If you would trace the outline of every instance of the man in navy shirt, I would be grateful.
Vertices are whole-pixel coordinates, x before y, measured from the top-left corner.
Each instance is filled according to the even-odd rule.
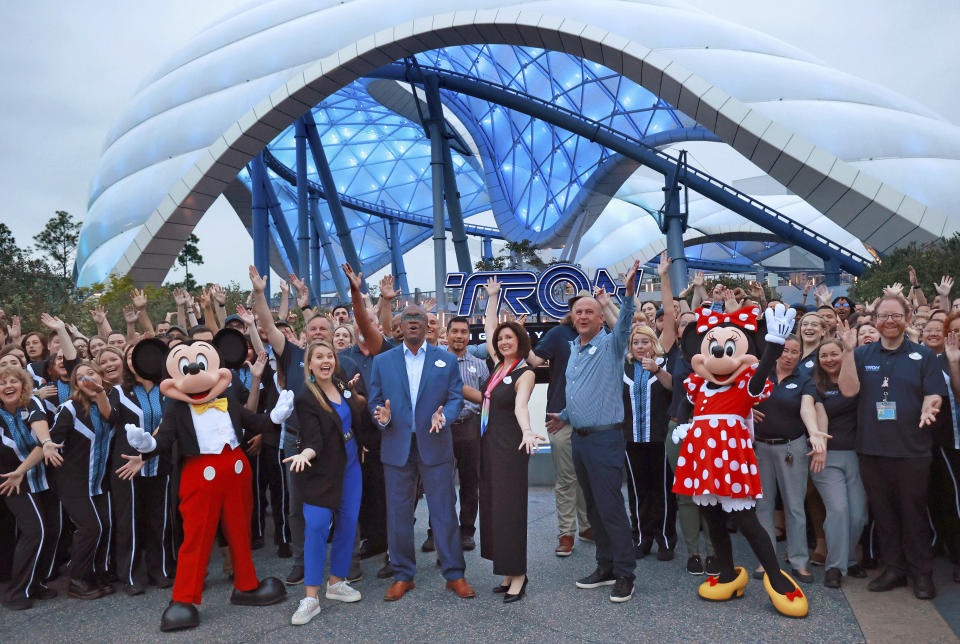
[[[910,310],[904,299],[886,295],[877,305],[876,312],[880,341],[857,348],[857,331],[844,326],[843,341],[846,348],[838,380],[840,391],[846,397],[859,396],[857,450],[861,457],[861,474],[879,534],[881,560],[886,570],[868,585],[869,591],[880,592],[907,585],[907,574],[913,577],[915,597],[930,600],[937,595],[932,579],[932,539],[926,510],[931,463],[932,437],[931,427],[948,392],[937,359],[930,349],[910,341],[904,336]]]

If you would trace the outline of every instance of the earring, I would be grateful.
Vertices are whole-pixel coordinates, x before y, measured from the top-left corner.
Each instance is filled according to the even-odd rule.
[[[315,378],[313,374],[310,374],[309,378],[309,382],[311,383],[315,383]]]

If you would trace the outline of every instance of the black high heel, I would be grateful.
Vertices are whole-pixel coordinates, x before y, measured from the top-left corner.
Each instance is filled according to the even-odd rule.
[[[505,592],[504,595],[503,603],[512,603],[518,601],[524,597],[525,595],[527,584],[529,580],[529,576],[526,576],[522,586],[518,594],[512,594],[508,592]]]
[[[503,594],[507,592],[510,586],[510,584],[505,584],[507,585],[500,585],[493,588],[493,593],[498,594]]]

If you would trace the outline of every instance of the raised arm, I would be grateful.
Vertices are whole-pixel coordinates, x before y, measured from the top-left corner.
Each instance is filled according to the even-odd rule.
[[[690,305],[691,310],[696,310],[708,296],[705,287],[705,277],[703,271],[696,271],[690,284],[693,286],[693,294]]]
[[[281,356],[285,347],[286,340],[283,334],[276,326],[265,295],[266,279],[261,277],[255,266],[249,265],[249,272],[252,288],[254,314],[266,333],[267,339],[277,356]]]
[[[490,277],[485,285],[487,300],[485,308],[484,321],[484,327],[487,351],[489,356],[496,356],[495,348],[493,342],[493,335],[499,323],[499,296],[500,284],[496,277]]]
[[[613,341],[614,354],[621,362],[626,352],[635,306],[636,278],[640,263],[639,259],[636,259],[627,274],[625,284],[626,289],[620,313],[613,329]]]
[[[856,396],[860,389],[860,384],[855,361],[855,351],[857,343],[857,332],[856,328],[851,329],[847,321],[839,321],[838,330],[844,346],[844,352],[842,357],[841,368],[838,378],[838,386],[842,395],[849,398]]]
[[[107,312],[103,306],[104,305],[98,305],[90,310],[90,314],[97,327],[97,333],[106,339],[113,331],[107,318]]]
[[[287,321],[289,313],[289,291],[290,291],[288,283],[281,280],[280,283],[280,302],[278,314],[278,319],[282,321]]]
[[[362,273],[355,273],[349,263],[345,263],[341,266],[350,284],[352,306],[354,311],[354,317],[358,328],[371,355],[376,355],[384,349],[382,335],[368,315],[361,288],[363,281]]]
[[[219,325],[217,321],[214,309],[213,299],[209,290],[204,288],[199,297],[201,308],[203,312],[204,323],[215,335],[220,329]]]
[[[377,311],[379,321],[384,333],[391,333],[392,329],[393,317],[392,309],[394,300],[401,294],[401,290],[396,288],[393,274],[387,274],[380,280],[380,298],[378,302]]]
[[[663,320],[663,330],[660,336],[660,342],[664,350],[669,350],[674,344],[677,338],[676,310],[674,306],[672,288],[669,272],[671,261],[666,251],[662,251],[657,269],[660,280],[661,301],[664,313]]]
[[[256,320],[253,312],[242,305],[237,305],[236,313],[241,319],[244,322],[248,337],[250,338],[252,347],[256,355],[265,352],[265,348],[259,335],[256,325]]]
[[[950,294],[954,281],[952,277],[948,275],[943,275],[939,284],[933,284],[937,294],[934,300],[935,307],[949,314],[951,310],[951,305]]]
[[[227,316],[226,311],[226,293],[222,286],[218,284],[212,284],[210,288],[210,294],[214,304],[215,312],[219,328],[223,328]]]
[[[605,324],[612,329],[615,325],[619,315],[619,309],[614,302],[610,294],[605,291],[605,288],[594,288],[594,296],[601,308],[603,315]]]
[[[295,288],[297,295],[297,305],[303,316],[305,326],[317,313],[310,305],[310,293],[309,288],[306,283],[294,274],[289,274],[289,283]]]
[[[63,354],[64,361],[75,360],[77,356],[76,348],[71,339],[66,329],[65,323],[57,317],[52,316],[46,313],[42,313],[40,319],[41,323],[47,328],[56,332],[61,344],[61,350]]]

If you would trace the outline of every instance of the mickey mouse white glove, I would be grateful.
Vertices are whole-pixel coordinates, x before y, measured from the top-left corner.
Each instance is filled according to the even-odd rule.
[[[786,308],[783,304],[779,303],[772,308],[767,308],[765,312],[765,317],[767,330],[765,341],[783,345],[786,339],[793,331],[796,312],[794,308]]]
[[[152,435],[136,425],[128,423],[125,427],[127,441],[130,446],[142,453],[147,453],[153,451],[157,446],[156,440]]]
[[[277,403],[270,413],[270,420],[276,424],[281,424],[292,414],[294,407],[294,393],[290,390],[282,390],[279,395]]]

